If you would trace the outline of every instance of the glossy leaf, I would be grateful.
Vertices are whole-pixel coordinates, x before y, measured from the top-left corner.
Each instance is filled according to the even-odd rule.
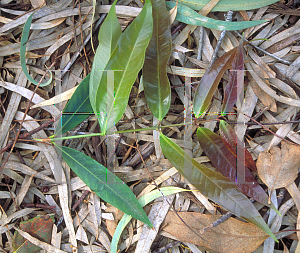
[[[224,92],[224,96],[222,108],[221,110],[223,115],[225,115],[225,113],[229,113],[232,109],[237,100],[237,98],[240,94],[243,89],[244,85],[244,72],[241,70],[244,70],[244,64],[243,45],[243,38],[237,48],[234,60],[232,64],[232,66],[229,72],[229,80],[227,84]]]
[[[74,172],[92,191],[105,201],[109,203],[125,213],[126,213],[152,227],[152,225],[142,207],[137,200],[135,196],[128,186],[121,180],[106,168],[102,165],[93,159],[86,155],[76,150],[67,147],[61,146],[56,146],[61,150],[63,159],[70,167]]]
[[[257,9],[277,2],[280,0],[250,0],[252,1],[244,0],[239,0],[241,1],[233,0],[220,0],[217,4],[211,11],[214,12],[220,11],[222,12],[226,12],[230,10],[234,11],[247,10]],[[179,3],[183,4],[193,9],[198,11],[200,10],[211,1],[209,0],[179,0]]]
[[[226,177],[236,185],[243,193],[252,198],[268,206],[268,196],[263,189],[257,182],[247,167],[241,168],[237,168],[237,160],[235,156],[229,151],[223,142],[220,136],[214,133],[208,129],[199,127],[197,131],[197,137],[201,147],[214,166],[222,175]]]
[[[184,191],[189,191],[189,190],[181,188],[175,187],[163,187],[159,190],[157,189],[150,192],[144,195],[138,199],[139,202],[143,207],[149,203],[157,198],[162,196],[161,193],[163,193],[165,197],[166,196]],[[124,214],[117,227],[114,233],[111,243],[111,253],[117,253],[117,247],[122,233],[125,228],[130,221],[132,217],[128,214]]]
[[[172,48],[172,43],[170,25],[170,19],[165,4],[165,0],[152,0],[153,33],[146,51],[143,69],[143,81],[145,96],[149,107],[154,116],[159,120],[162,120],[169,110],[171,98],[171,89],[166,70]]]
[[[233,48],[233,49],[224,54],[224,55],[215,61],[210,68],[207,69],[200,82],[195,92],[193,103],[193,108],[196,118],[200,117],[208,108],[210,103],[213,96],[225,71],[231,67],[234,60],[237,48]]]
[[[68,102],[63,111],[60,121],[56,130],[55,135],[62,134],[66,132],[71,130],[85,120],[89,115],[93,114],[93,110],[90,103],[89,96],[89,84],[90,74],[88,74],[81,82]]]
[[[241,22],[229,22],[218,20],[213,19],[199,14],[195,11],[188,7],[178,2],[176,20],[190,25],[203,26],[211,29],[222,30],[227,30],[231,31],[249,28],[258,25],[262,24],[268,21],[268,20],[243,21]],[[171,9],[175,7],[176,3],[168,1],[166,4],[169,9]]]
[[[104,72],[101,70],[104,70],[109,60],[112,53],[115,48],[120,37],[121,37],[122,31],[116,15],[115,9],[115,5],[117,1],[115,1],[112,5],[108,14],[101,27],[98,35],[99,43],[94,59],[91,72],[90,82],[89,90],[90,102],[94,111],[96,115],[100,113],[96,105],[97,91],[105,93],[107,91],[99,90],[100,81],[102,76]]]
[[[28,233],[39,240],[49,243],[51,242],[52,226],[53,228],[54,219],[53,215],[44,215],[42,216],[38,216],[34,218],[20,223],[20,229],[23,231]],[[29,253],[27,252],[33,253],[38,252],[42,249],[41,248],[33,244],[26,239],[20,235],[18,231],[15,231],[12,243],[12,245],[14,252],[19,253]]]
[[[31,24],[32,22],[32,18],[34,14],[33,12],[28,18],[24,25],[24,26],[21,38],[20,49],[20,59],[22,70],[24,73],[27,79],[32,83],[36,85],[38,85],[39,83],[39,82],[38,82],[32,78],[28,72],[26,65],[26,55],[25,57],[26,52],[26,48],[28,40],[30,29]],[[50,78],[46,83],[40,83],[40,86],[40,87],[49,85],[52,81],[52,72],[50,72],[51,77]]]
[[[166,157],[181,174],[203,194],[224,208],[238,216],[256,225],[277,241],[277,240],[252,203],[244,194],[239,191],[235,184],[221,174],[195,161],[176,144],[167,137],[160,133],[160,142],[163,152]]]
[[[143,8],[139,15],[135,19],[126,29],[120,38],[105,69],[108,70],[119,70],[114,72],[114,94],[107,94],[107,73],[104,72],[101,79],[100,84],[95,94],[96,100],[94,110],[96,112],[107,112],[105,113],[97,113],[98,120],[101,128],[102,133],[105,133],[107,129],[111,128],[120,120],[124,113],[128,102],[131,89],[144,62],[145,52],[152,34],[153,25],[151,4],[150,0],[146,0]]]
[[[245,162],[246,167],[257,173],[257,168],[255,163],[250,153],[244,146],[240,140],[238,139],[236,134],[234,130],[226,121],[222,120],[221,119],[220,126],[220,135],[222,140],[224,144],[231,153],[237,158],[237,149],[242,150],[244,150]]]

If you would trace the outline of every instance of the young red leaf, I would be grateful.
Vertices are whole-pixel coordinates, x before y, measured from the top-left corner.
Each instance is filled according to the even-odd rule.
[[[227,210],[244,219],[254,224],[269,234],[276,242],[277,240],[254,206],[248,198],[237,188],[235,184],[221,174],[212,169],[205,166],[195,161],[176,144],[170,139],[162,134],[160,134],[160,144],[163,152],[166,157],[180,173],[182,175],[191,183],[204,195]]]
[[[224,98],[222,108],[222,114],[224,114],[230,112],[234,104],[236,103],[238,95],[241,93],[243,86],[243,78],[244,74],[242,70],[244,69],[244,65],[243,44],[243,40],[241,40],[241,41],[238,47],[237,47],[235,56],[231,68],[229,72],[229,81],[225,89],[224,96]]]
[[[233,48],[233,49],[229,51],[213,63],[211,67],[207,69],[200,82],[196,90],[193,103],[193,108],[195,115],[197,118],[206,111],[216,90],[223,75],[225,71],[231,68],[233,62],[236,54],[237,48]]]
[[[237,154],[237,149],[240,150],[244,150],[244,158],[242,162],[245,162],[245,166],[252,170],[253,172],[257,173],[257,168],[255,163],[250,153],[244,146],[240,140],[238,139],[236,134],[234,130],[226,121],[222,120],[221,119],[220,126],[220,135],[223,142],[230,152],[238,159]]]
[[[253,176],[245,166],[243,173],[242,169],[237,168],[237,161],[235,157],[227,148],[223,142],[220,136],[214,133],[208,129],[199,127],[197,131],[197,137],[201,147],[216,169],[223,175],[236,184],[236,185],[243,193],[259,202],[269,206],[268,201],[268,196],[260,185],[258,184]],[[238,182],[235,181],[238,175]]]

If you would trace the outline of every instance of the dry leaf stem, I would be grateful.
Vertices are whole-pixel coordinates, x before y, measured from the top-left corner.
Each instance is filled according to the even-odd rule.
[[[288,61],[286,61],[280,58],[275,55],[268,52],[263,49],[259,48],[258,46],[254,45],[245,38],[243,38],[243,36],[239,33],[236,31],[234,31],[238,36],[242,38],[252,46],[258,50],[271,57],[279,61],[288,65],[292,65],[293,64]]]
[[[17,139],[14,140],[25,140],[32,135],[47,127],[51,124],[55,122],[55,120],[54,118],[52,119],[51,120],[46,122],[39,127],[31,131],[21,135],[19,135]],[[0,150],[0,154],[1,154],[6,151],[10,148],[16,143],[13,142],[11,142],[7,144],[7,146]],[[1,175],[2,170],[2,168],[0,173]]]
[[[226,33],[226,30],[223,30],[220,35],[218,39],[216,47],[213,54],[209,65],[208,68],[209,69],[215,61],[219,50],[221,46],[221,45]],[[232,21],[232,17],[233,13],[232,11],[228,11],[228,12],[226,16],[226,20],[224,20],[228,22]]]
[[[11,149],[5,161],[4,161],[2,166],[0,170],[0,175],[1,175],[6,163],[7,163],[8,160],[20,135],[21,129],[22,129],[22,125],[29,110],[31,102],[32,102],[34,95],[35,95],[38,88],[42,81],[45,77],[49,70],[48,71],[48,67],[47,69],[37,85],[36,86],[34,90],[24,113],[24,115],[21,122],[20,121],[20,125],[14,141],[11,147]],[[55,62],[56,61],[54,61],[49,68],[50,69],[54,66]]]

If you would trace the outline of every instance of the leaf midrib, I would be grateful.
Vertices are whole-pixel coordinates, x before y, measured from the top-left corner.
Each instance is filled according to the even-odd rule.
[[[95,174],[90,171],[84,166],[79,162],[71,156],[58,146],[56,147],[59,147],[62,151],[63,152],[69,156],[69,157],[80,165],[84,168],[87,170],[85,171],[87,171],[101,182],[103,182],[102,180],[98,178]],[[122,199],[123,199],[117,192],[113,190],[114,189],[110,187],[109,184],[102,184],[113,191],[111,192],[115,192],[117,196],[118,196]],[[104,165],[103,167],[105,168]]]
[[[194,166],[192,162],[192,166],[197,168],[212,184],[217,186],[221,191],[222,192],[226,194],[226,196],[227,196],[235,203],[239,206],[246,212],[246,208],[242,207],[244,206],[239,205],[239,203],[234,200],[231,196],[227,194],[227,192],[223,190],[220,186],[210,179],[210,177],[209,177],[199,169],[195,166]],[[185,157],[183,156],[182,156],[181,152],[177,150],[177,148],[171,141],[170,143],[167,139],[168,144],[172,147],[174,147],[172,148],[178,152],[176,153],[179,153],[181,157]],[[199,163],[197,162],[192,158],[191,157],[192,161],[193,161],[197,164]],[[251,216],[254,218],[256,218],[253,215]],[[189,163],[190,163],[189,159],[187,159]],[[236,187],[235,189],[238,191],[238,190]],[[244,193],[239,192],[242,194]],[[231,180],[230,183],[232,183]]]
[[[126,64],[125,70],[123,71],[122,72],[122,76],[118,86],[118,89],[116,90],[114,99],[115,101],[118,96],[118,94],[121,89],[120,88],[125,76],[125,73],[127,73],[127,71],[129,64]],[[139,40],[140,34],[146,19],[146,14],[143,21],[143,24],[140,29],[134,44],[133,50],[132,48],[128,61],[129,63],[133,55],[133,53],[136,47],[137,43]],[[110,117],[112,111],[114,107],[115,106],[111,106],[108,113],[107,114],[105,124],[106,126],[104,127],[105,131],[106,131],[108,120]],[[116,50],[118,50],[119,46],[119,42],[115,49]]]

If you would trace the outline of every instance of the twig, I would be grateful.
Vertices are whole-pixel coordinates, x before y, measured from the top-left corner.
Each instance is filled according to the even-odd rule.
[[[218,219],[209,225],[205,227],[201,230],[200,231],[201,234],[205,233],[208,230],[219,225],[220,224],[224,222],[228,219],[234,214],[230,212],[227,212],[227,213],[223,215]]]
[[[260,123],[251,117],[237,109],[238,108],[232,107],[236,110],[244,115],[249,118],[257,124],[259,125],[267,131],[271,133],[282,140],[283,140],[293,145],[299,145],[287,140],[273,132],[273,131],[263,126],[264,125]],[[273,124],[276,125],[276,123]]]
[[[7,162],[18,139],[22,128],[22,125],[24,121],[28,111],[30,107],[30,105],[34,96],[35,95],[38,88],[44,78],[48,72],[48,67],[46,71],[44,74],[37,85],[36,86],[34,90],[24,113],[24,115],[20,124],[20,126],[18,130],[17,134],[13,143],[10,151],[0,170],[0,175],[1,175],[6,163],[8,163]],[[55,61],[54,61],[49,68],[50,70],[52,67],[55,63]]]
[[[226,33],[226,30],[223,30],[220,35],[218,39],[216,47],[213,54],[209,65],[208,68],[210,68],[215,61],[217,56],[217,54],[221,46],[221,45]],[[226,18],[226,20],[224,21],[230,22],[232,20],[232,16],[233,12],[232,11],[228,11]]]
[[[179,241],[176,241],[172,242],[163,247],[162,247],[156,251],[152,253],[162,253],[175,246],[179,245],[181,242]]]
[[[28,203],[30,204],[22,204],[21,207],[33,207],[45,209],[49,209],[53,211],[54,213],[55,211],[55,206],[51,206],[44,204],[32,204]]]
[[[204,41],[203,43],[204,32],[204,28],[205,27],[201,26],[199,28],[199,38],[198,49],[197,56],[197,60],[201,60],[202,56],[202,52]]]
[[[84,192],[77,202],[73,205],[72,210],[73,212],[75,210],[84,199],[89,193],[88,189],[87,191],[86,189]]]
[[[80,23],[80,30],[81,42],[83,46],[83,49],[86,60],[87,63],[90,71],[91,71],[91,68],[89,60],[87,56],[84,44],[83,35],[81,22]],[[79,20],[81,21],[81,9],[80,1],[78,2],[79,4]],[[83,19],[85,20],[88,15],[85,15],[87,16]],[[91,22],[92,22],[91,24],[93,23],[93,19]]]
[[[226,123],[231,124],[237,124],[252,125],[276,125],[287,124],[296,123],[300,123],[300,121],[288,121],[284,122],[268,123],[258,123],[260,124],[253,122],[235,122],[229,121]]]
[[[55,120],[54,118],[50,120],[51,121],[46,122],[37,128],[31,131],[24,134],[18,136],[17,140],[21,140],[20,139],[28,141],[26,139],[32,135],[38,132],[44,128],[48,126],[52,123],[56,121]],[[7,146],[0,150],[0,154],[1,154],[6,151],[14,145],[14,142],[10,142]]]
[[[234,31],[238,36],[242,38],[246,41],[249,43],[247,44],[249,44],[258,50],[271,57],[279,61],[288,65],[292,65],[292,63],[288,61],[286,61],[280,58],[275,55],[268,52],[262,49],[255,45],[254,45],[245,38],[239,33],[236,31]]]
[[[84,46],[88,43],[91,38],[91,34],[89,33],[84,41],[83,46],[82,44],[79,48],[79,50],[77,50],[69,61],[66,65],[62,72],[61,73],[61,78],[63,78],[65,74],[69,71],[71,67],[78,57],[83,49]],[[106,14],[105,14],[100,17],[100,18],[97,22],[95,26],[93,26],[94,30],[96,30],[98,26],[102,23],[106,16]]]

